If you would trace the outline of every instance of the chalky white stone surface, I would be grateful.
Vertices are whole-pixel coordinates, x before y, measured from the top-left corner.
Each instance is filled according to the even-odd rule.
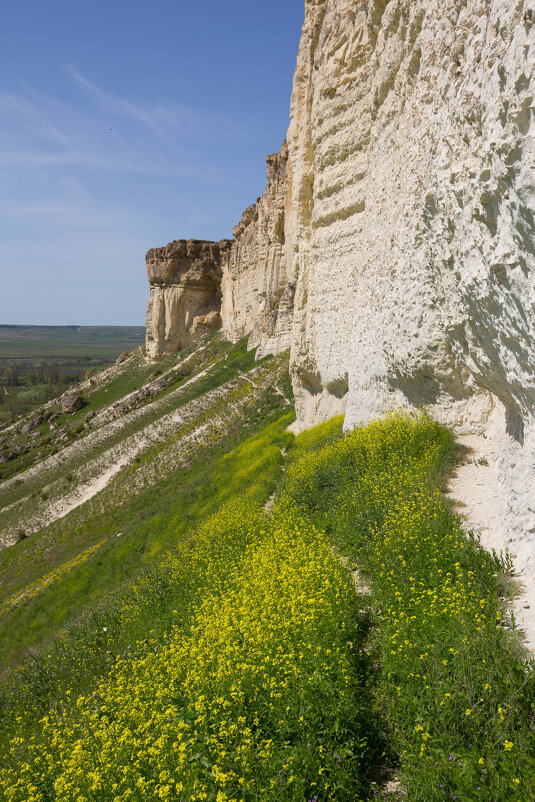
[[[286,220],[287,272],[297,285],[292,337],[292,368],[300,428],[345,409],[348,428],[400,406],[422,406],[461,433],[484,433],[494,442],[499,483],[504,501],[507,536],[524,545],[522,560],[535,561],[535,422],[535,153],[533,120],[535,84],[535,2],[523,0],[308,0],[294,83],[288,141],[291,184]]]

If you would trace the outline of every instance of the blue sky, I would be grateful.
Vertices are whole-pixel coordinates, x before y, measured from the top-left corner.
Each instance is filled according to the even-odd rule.
[[[232,0],[5,0],[0,5],[0,323],[143,325],[148,289],[144,264],[145,250],[182,237],[217,239],[230,236],[243,210],[262,193],[265,185],[265,155],[278,150],[287,130],[291,84],[303,14],[303,0],[272,0],[268,3]]]

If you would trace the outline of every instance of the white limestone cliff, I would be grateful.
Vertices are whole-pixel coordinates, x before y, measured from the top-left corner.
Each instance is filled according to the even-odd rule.
[[[296,285],[291,364],[300,428],[344,410],[348,427],[399,407],[425,406],[431,414],[462,432],[483,432],[495,442],[510,531],[521,557],[535,561],[535,139],[535,2],[526,0],[306,0],[306,15],[294,79],[288,145],[292,183],[286,225],[287,272]]]
[[[220,243],[193,240],[176,240],[163,247],[149,250],[146,256],[146,265],[150,288],[150,295],[147,310],[146,333],[146,351],[149,358],[157,360],[168,354],[172,354],[189,345],[208,331],[221,325],[220,309],[221,305],[221,265],[222,253],[231,245],[227,240]]]
[[[193,277],[191,294],[178,269],[166,283],[156,269],[152,283],[147,343],[152,357],[170,352],[219,321],[231,341],[249,334],[259,356],[291,347],[291,369],[296,399],[298,430],[344,411],[348,428],[399,407],[422,407],[461,434],[485,434],[496,457],[507,516],[507,530],[521,561],[535,561],[535,0],[306,0],[304,23],[294,79],[287,144],[268,160],[268,181],[264,195],[248,208],[234,231],[235,240],[217,251],[219,261],[208,282]],[[154,261],[166,263],[168,254],[157,252]]]
[[[257,357],[278,353],[290,347],[293,313],[294,284],[288,281],[286,270],[285,235],[286,208],[289,186],[287,145],[284,141],[280,151],[267,157],[267,184],[264,194],[243,213],[241,220],[234,230],[234,239],[217,243],[193,240],[177,240],[164,247],[149,250],[146,257],[147,273],[150,285],[150,295],[147,312],[146,345],[149,358],[157,360],[168,354],[175,353],[213,328],[222,327],[224,333],[233,343],[249,334],[249,348],[257,347]]]
[[[241,221],[234,229],[234,240],[223,265],[222,290],[222,325],[224,333],[233,342],[249,334],[249,347],[258,347],[257,357],[280,352],[290,346],[293,306],[294,285],[287,281],[286,264],[285,225],[286,207],[289,184],[287,165],[288,153],[287,146],[284,142],[280,152],[267,157],[267,184],[264,194],[243,213]]]

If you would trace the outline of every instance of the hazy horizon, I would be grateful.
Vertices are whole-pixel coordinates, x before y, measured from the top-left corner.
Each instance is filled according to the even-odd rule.
[[[145,329],[145,325],[142,323],[127,323],[123,324],[109,323],[100,323],[96,324],[90,323],[73,323],[57,324],[51,323],[47,324],[37,323],[26,323],[0,323],[0,329],[13,328],[78,328],[136,328]]]

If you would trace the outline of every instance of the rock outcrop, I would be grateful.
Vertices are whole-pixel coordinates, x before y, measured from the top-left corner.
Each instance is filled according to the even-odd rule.
[[[277,353],[290,347],[293,306],[294,284],[288,281],[286,269],[286,252],[285,235],[286,205],[290,184],[288,172],[288,149],[285,141],[279,153],[267,156],[267,184],[264,194],[243,213],[241,221],[234,229],[234,240],[223,265],[222,294],[222,317],[223,331],[231,341],[236,341],[249,334],[249,347],[258,346],[258,357],[271,353]]]
[[[73,414],[83,407],[83,402],[82,397],[76,392],[65,395],[61,398],[61,412],[64,414]]]
[[[293,315],[294,283],[288,281],[286,268],[285,233],[286,207],[290,185],[288,170],[288,149],[285,141],[279,153],[267,156],[267,184],[264,194],[243,213],[241,221],[234,229],[234,239],[218,243],[180,240],[147,253],[147,270],[151,291],[147,314],[147,355],[154,360],[176,352],[219,325],[232,343],[249,334],[249,348],[258,347],[257,357],[278,353],[290,347]]]
[[[151,289],[147,333],[148,354],[155,358],[185,345],[198,333],[220,323],[232,341],[248,334],[261,355],[291,346],[291,367],[300,429],[341,411],[349,427],[399,407],[426,407],[432,415],[463,433],[483,433],[495,443],[511,528],[525,534],[527,555],[535,529],[535,0],[305,0],[305,18],[294,77],[287,145],[269,159],[266,193],[245,212],[230,244],[194,244],[204,255],[191,261],[184,241],[148,254]]]
[[[219,243],[194,240],[176,240],[165,247],[149,250],[146,256],[147,273],[150,285],[150,296],[147,309],[146,348],[149,358],[157,360],[168,354],[172,354],[189,345],[204,334],[221,325],[221,266],[222,256],[231,244],[226,241]]]
[[[39,413],[34,414],[30,420],[21,427],[21,434],[27,434],[31,432],[39,426],[44,420],[44,416],[42,412],[37,412]]]
[[[128,360],[129,356],[128,352],[124,351],[117,357],[115,361],[115,365],[117,365],[117,366],[122,364]]]
[[[288,144],[292,186],[286,226],[287,272],[297,282],[291,361],[300,427],[306,426],[345,409],[348,427],[400,406],[425,406],[434,416],[464,432],[483,431],[496,442],[512,528],[535,534],[535,124],[535,7],[532,0],[308,0],[294,83]]]

